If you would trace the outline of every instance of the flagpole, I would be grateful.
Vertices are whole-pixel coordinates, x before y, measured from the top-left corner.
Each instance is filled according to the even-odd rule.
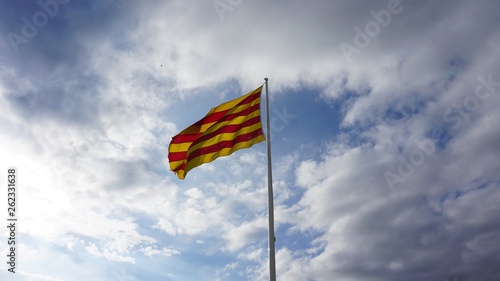
[[[271,144],[270,122],[269,113],[269,99],[268,82],[268,78],[264,78],[265,82],[266,94],[266,118],[267,132],[267,136],[266,140],[267,146],[268,186],[268,213],[269,229],[268,233],[269,253],[269,263],[270,277],[270,281],[276,281],[275,251],[275,246],[274,223],[274,209],[273,196],[272,177]]]

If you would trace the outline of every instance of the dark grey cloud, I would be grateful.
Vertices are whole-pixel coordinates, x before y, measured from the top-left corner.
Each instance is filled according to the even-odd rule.
[[[31,118],[54,115],[54,120],[90,122],[93,116],[98,116],[97,103],[101,94],[100,88],[107,84],[97,76],[91,64],[94,48],[113,38],[124,38],[134,21],[134,17],[130,16],[131,8],[121,1],[80,1],[45,0],[41,1],[2,2],[0,30],[5,50],[2,55],[5,72],[1,78],[12,103],[24,116]],[[21,89],[15,85],[27,81],[32,86],[28,89]],[[12,39],[21,37],[27,40],[20,43]]]

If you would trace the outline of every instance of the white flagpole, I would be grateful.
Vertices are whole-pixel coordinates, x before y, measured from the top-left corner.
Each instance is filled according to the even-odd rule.
[[[275,246],[274,223],[274,211],[273,194],[272,179],[271,144],[270,122],[269,111],[269,99],[268,82],[268,78],[265,78],[266,98],[266,116],[267,134],[266,138],[267,146],[268,174],[268,200],[269,208],[268,212],[269,230],[268,229],[269,258],[270,281],[276,281],[275,251]]]

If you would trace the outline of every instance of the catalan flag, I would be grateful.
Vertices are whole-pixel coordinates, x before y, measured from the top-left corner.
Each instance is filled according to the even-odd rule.
[[[217,158],[223,156],[227,156],[240,149],[248,148],[255,144],[265,140],[262,129],[260,113],[260,99],[262,90],[262,86],[239,98],[224,103],[211,109],[209,113],[203,118],[174,136],[169,146],[169,155],[170,169],[177,174],[179,179],[184,179],[187,173],[192,169],[205,163],[211,162]]]

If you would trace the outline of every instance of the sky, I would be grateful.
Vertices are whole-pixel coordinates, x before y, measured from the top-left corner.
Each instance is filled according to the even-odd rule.
[[[17,168],[16,274],[9,272],[7,261],[9,228],[0,227],[0,280],[28,281],[93,280],[122,281],[145,280],[182,280],[211,281],[268,280],[266,145],[262,143],[191,170],[185,180],[180,180],[168,169],[168,147],[171,137],[204,116],[214,106],[258,88],[269,77],[269,87],[275,214],[277,279],[285,281],[373,281],[410,280],[453,281],[500,280],[500,204],[500,51],[500,2],[493,0],[414,0],[335,1],[323,0],[191,0],[144,0],[40,0],[36,1],[0,1],[0,183],[0,209],[7,225],[7,169]]]

